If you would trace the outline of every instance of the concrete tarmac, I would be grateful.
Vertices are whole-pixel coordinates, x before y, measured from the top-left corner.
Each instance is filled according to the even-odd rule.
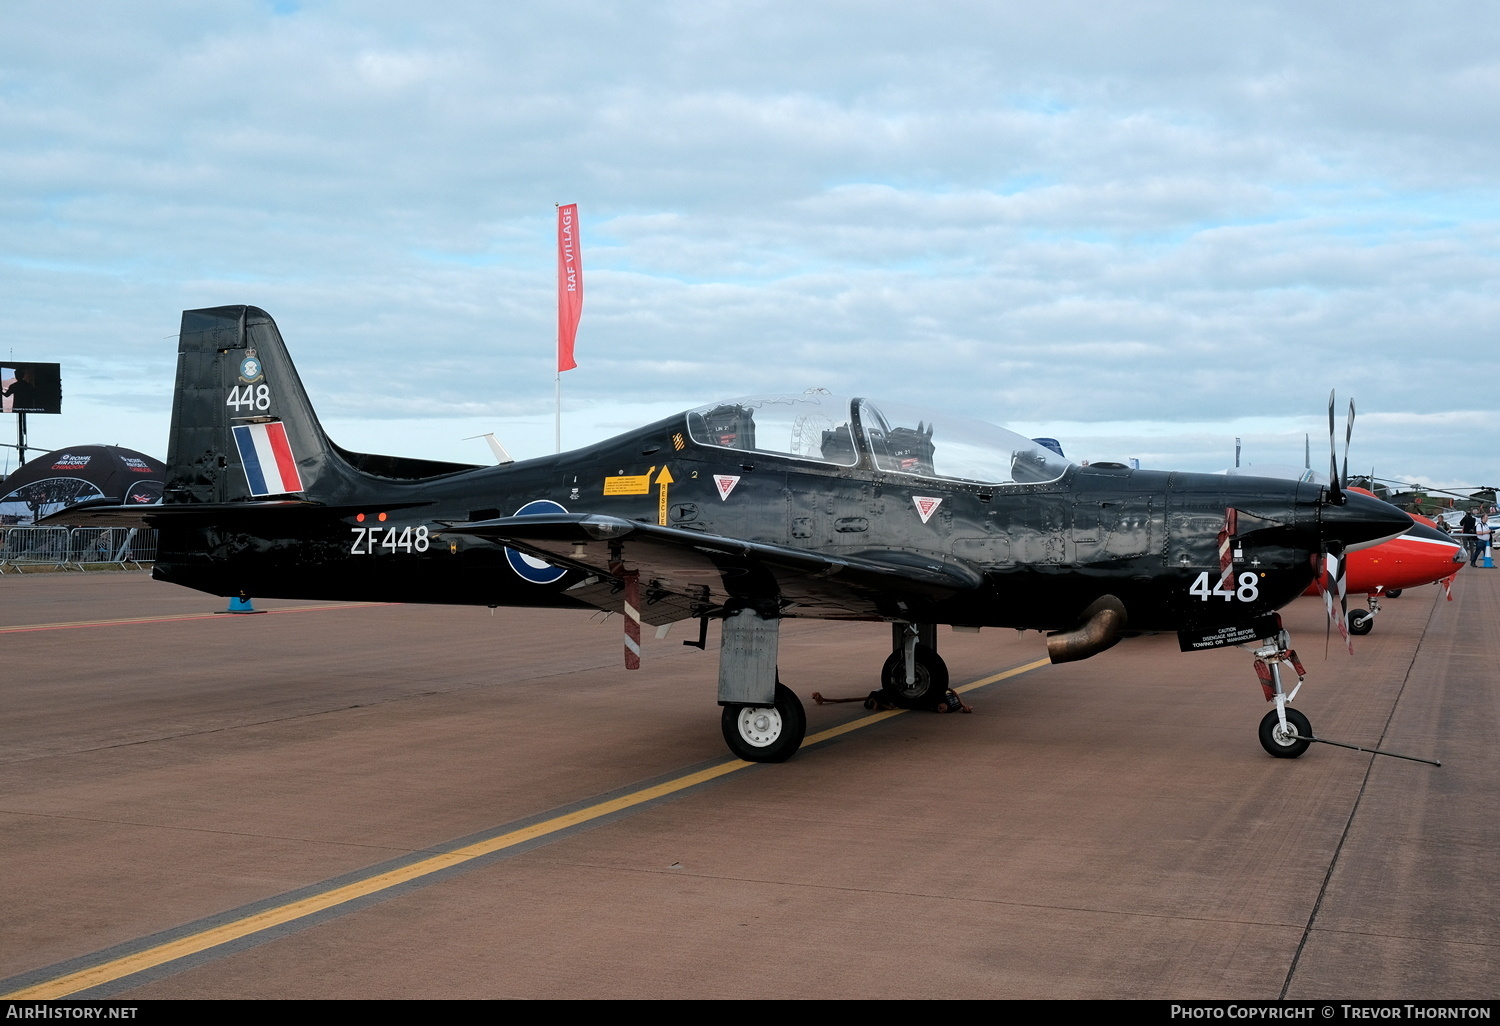
[[[863,696],[889,649],[886,625],[789,622],[783,629],[782,677],[806,702],[810,734],[844,723],[865,725],[776,766],[730,767],[714,702],[717,630],[706,653],[681,645],[696,629],[646,641],[642,671],[622,669],[620,621],[571,612],[257,601],[265,616],[208,615],[226,603],[131,574],[0,576],[0,994],[55,992],[126,998],[459,997],[1494,999],[1500,990],[1499,757],[1500,573],[1464,569],[1449,604],[1434,586],[1387,601],[1371,635],[1325,658],[1322,603],[1301,599],[1283,613],[1310,674],[1297,702],[1319,736],[1443,761],[1440,768],[1317,745],[1298,761],[1268,758],[1255,737],[1265,704],[1245,651],[1180,654],[1174,636],[1135,638],[1088,662],[1036,668],[969,692],[974,716],[905,713],[870,723],[860,705],[813,706],[810,694]],[[941,632],[938,641],[957,685],[1043,658],[1039,634]],[[723,776],[643,802],[640,787],[705,768]],[[350,888],[310,915],[283,912],[334,887]],[[603,795],[614,811],[551,828],[550,813],[590,816]]]

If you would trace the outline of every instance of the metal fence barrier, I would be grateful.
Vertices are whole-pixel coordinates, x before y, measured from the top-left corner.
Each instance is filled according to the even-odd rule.
[[[157,531],[148,529],[124,528],[9,527],[0,529],[0,573],[12,570],[20,572],[27,568],[82,569],[88,566],[115,565],[137,565],[155,560],[157,545]]]
[[[70,528],[58,528],[14,527],[5,531],[4,546],[0,551],[0,563],[18,570],[26,566],[48,566],[61,567],[67,562]]]
[[[130,561],[138,563],[151,563],[156,560],[158,544],[158,530],[142,528],[131,530],[133,536],[129,541],[131,555],[129,557]]]

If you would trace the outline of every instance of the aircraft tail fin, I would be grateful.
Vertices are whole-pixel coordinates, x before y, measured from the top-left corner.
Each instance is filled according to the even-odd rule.
[[[313,410],[274,321],[266,312],[247,305],[183,311],[181,326],[176,384],[167,465],[165,503],[220,503],[272,497],[312,498],[325,489],[331,446]]]
[[[425,480],[476,468],[470,465],[352,452],[333,443],[324,432],[272,317],[254,306],[228,306],[183,311],[164,500],[169,505],[293,499],[327,503],[350,500],[361,482]]]

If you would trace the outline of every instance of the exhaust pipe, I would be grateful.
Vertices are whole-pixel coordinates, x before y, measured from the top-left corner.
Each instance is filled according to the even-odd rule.
[[[1080,625],[1072,630],[1055,632],[1048,635],[1047,642],[1048,655],[1053,664],[1086,659],[1113,646],[1118,640],[1128,618],[1122,601],[1112,595],[1106,595],[1099,598],[1084,610],[1080,618]]]

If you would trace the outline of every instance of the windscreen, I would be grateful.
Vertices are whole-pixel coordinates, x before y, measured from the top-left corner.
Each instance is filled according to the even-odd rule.
[[[842,466],[854,466],[858,459],[852,436],[849,400],[817,391],[791,395],[743,398],[697,408],[687,414],[689,434],[695,442],[716,447],[768,453]]]

